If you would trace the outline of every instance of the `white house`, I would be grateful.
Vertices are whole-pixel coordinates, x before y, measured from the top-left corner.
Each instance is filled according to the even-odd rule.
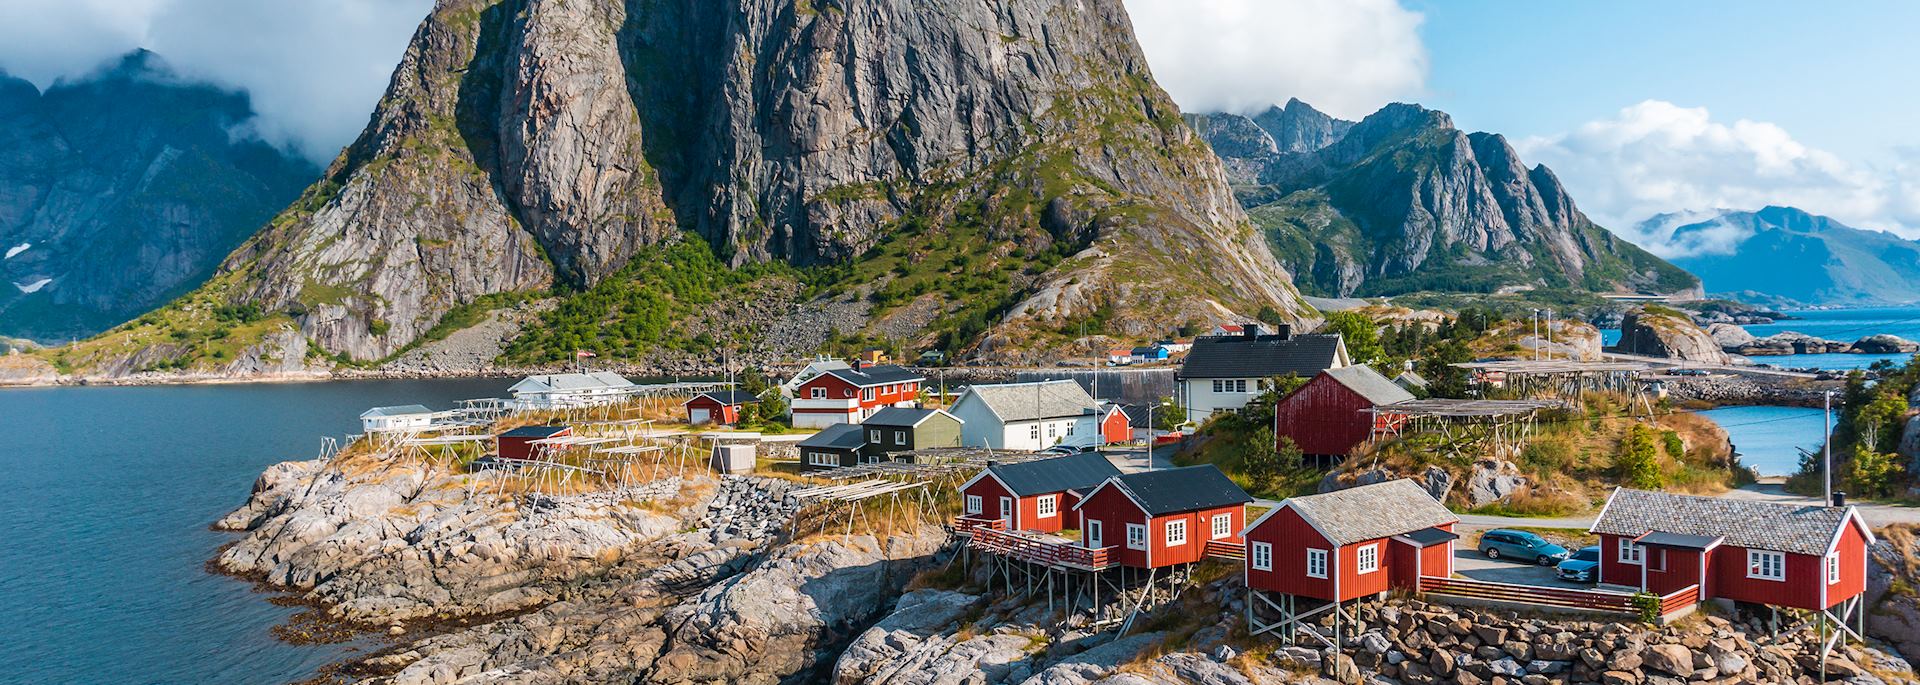
[[[524,408],[545,409],[602,405],[609,404],[629,395],[636,385],[623,376],[612,372],[567,373],[530,376],[510,387],[516,403]]]
[[[846,362],[836,359],[821,357],[810,361],[790,379],[780,385],[779,389],[783,396],[790,400],[796,398],[800,385],[828,371],[849,369],[851,365]]]
[[[367,410],[360,415],[364,432],[369,433],[420,430],[429,428],[436,413],[423,405],[413,404],[399,406],[377,407]]]
[[[962,445],[970,447],[1018,450],[1038,450],[1058,444],[1096,445],[1100,443],[1099,423],[1102,416],[1098,402],[1077,383],[1069,380],[1019,383],[970,385],[948,411],[962,420]]]
[[[1322,371],[1352,365],[1343,340],[1338,334],[1292,335],[1288,326],[1281,326],[1277,333],[1263,333],[1258,324],[1245,324],[1239,334],[1203,337],[1196,340],[1175,377],[1184,411],[1190,422],[1203,422],[1216,412],[1237,410],[1265,391],[1273,378],[1294,375],[1308,380]]]

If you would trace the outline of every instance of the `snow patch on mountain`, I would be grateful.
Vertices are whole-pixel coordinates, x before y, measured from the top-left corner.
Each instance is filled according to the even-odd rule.
[[[14,283],[15,287],[19,289],[22,293],[31,294],[40,290],[50,283],[54,279],[50,278],[42,278],[27,284],[18,283]]]
[[[31,248],[32,244],[29,242],[24,242],[16,246],[11,247],[5,252],[4,259],[11,259],[21,253]]]

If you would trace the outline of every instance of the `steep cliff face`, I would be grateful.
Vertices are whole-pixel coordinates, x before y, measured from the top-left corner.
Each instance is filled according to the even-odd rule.
[[[227,262],[222,298],[285,316],[324,351],[356,360],[381,359],[417,339],[451,309],[490,294],[546,288],[587,289],[632,275],[621,270],[639,254],[684,241],[704,242],[730,266],[772,261],[837,269],[825,275],[864,289],[888,287],[915,269],[871,278],[852,267],[888,245],[916,265],[936,246],[1005,274],[972,291],[917,286],[910,297],[948,295],[933,311],[936,321],[991,316],[1043,321],[1083,315],[1121,301],[1120,325],[1167,324],[1169,311],[1219,318],[1271,307],[1296,320],[1312,316],[1233,198],[1220,167],[1149,75],[1119,0],[905,4],[873,0],[504,0],[444,0],[420,26],[368,128],[305,195]]]
[[[1580,213],[1557,178],[1543,166],[1526,167],[1502,135],[1459,131],[1445,113],[1405,104],[1392,104],[1356,123],[1338,122],[1296,101],[1247,121],[1272,135],[1273,151],[1247,156],[1248,145],[1238,138],[1210,135],[1215,150],[1244,175],[1238,192],[1256,221],[1267,228],[1283,264],[1300,275],[1307,291],[1332,296],[1396,294],[1420,290],[1489,291],[1508,286],[1566,287],[1597,291],[1685,292],[1698,289],[1698,279],[1605,231]],[[1245,129],[1221,122],[1237,115],[1211,114],[1205,133]]]
[[[93,75],[52,85],[43,93],[26,81],[0,75],[0,281],[0,334],[58,341],[91,335],[150,309],[206,279],[223,257],[319,174],[310,164],[237,131],[252,115],[246,96],[180,80],[154,54],[137,51]]]

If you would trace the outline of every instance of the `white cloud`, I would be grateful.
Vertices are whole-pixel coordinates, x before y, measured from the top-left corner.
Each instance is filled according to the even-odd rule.
[[[414,28],[432,5],[429,0],[30,0],[0,1],[0,68],[45,87],[58,78],[81,76],[103,63],[138,47],[154,51],[184,76],[248,92],[258,115],[252,126],[264,137],[324,163],[363,128]]]
[[[1184,110],[1250,112],[1296,97],[1334,116],[1357,120],[1389,102],[1421,96],[1428,71],[1428,56],[1417,30],[1424,17],[1389,0],[1125,0],[1136,33],[1157,81]]]
[[[1718,208],[1753,210],[1768,205],[1786,205],[1833,217],[1856,227],[1890,230],[1911,237],[1920,236],[1920,154],[1909,154],[1907,162],[1891,168],[1876,168],[1851,162],[1801,143],[1776,124],[1741,119],[1730,123],[1714,120],[1705,107],[1687,108],[1663,101],[1649,100],[1620,110],[1614,117],[1590,122],[1567,134],[1518,140],[1516,147],[1525,158],[1553,168],[1582,208],[1597,221],[1660,254],[1671,256],[1725,249],[1724,242],[1736,236],[1711,231],[1688,244],[1668,244],[1666,230],[1637,231],[1634,225],[1656,214]]]

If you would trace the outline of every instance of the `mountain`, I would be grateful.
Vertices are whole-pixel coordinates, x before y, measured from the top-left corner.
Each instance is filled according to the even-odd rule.
[[[50,340],[90,336],[161,304],[203,281],[226,255],[318,176],[318,168],[247,135],[241,129],[253,115],[246,95],[180,80],[158,56],[141,50],[83,79],[56,82],[43,93],[29,82],[0,74],[0,256],[0,334]]]
[[[237,342],[290,328],[316,347],[293,343],[288,352],[352,361],[378,360],[405,349],[453,313],[503,293],[557,291],[563,300],[523,349],[537,358],[581,346],[647,354],[635,339],[686,345],[696,332],[723,342],[769,324],[766,316],[725,316],[719,299],[750,291],[775,314],[839,296],[856,312],[830,329],[851,336],[906,317],[902,331],[958,344],[998,330],[1003,342],[1044,344],[1072,321],[1096,320],[1111,330],[1158,336],[1184,320],[1233,318],[1268,309],[1295,321],[1314,316],[1231,195],[1224,171],[1148,73],[1120,0],[885,3],[880,0],[442,0],[418,28],[366,130],[302,196],[227,260],[220,274],[185,301],[76,354],[142,349],[146,364],[213,364]]]
[[[1652,217],[1640,226],[1645,235],[1662,236],[1682,254],[1671,261],[1698,275],[1710,291],[1738,293],[1741,300],[1784,300],[1823,305],[1903,304],[1920,301],[1920,243],[1883,232],[1852,228],[1830,218],[1790,207],[1770,206],[1757,211],[1722,210],[1703,214],[1669,214]]]
[[[1308,294],[1340,297],[1390,295],[1422,290],[1488,292],[1519,285],[1605,292],[1685,292],[1698,290],[1698,279],[1606,231],[1582,214],[1553,173],[1544,166],[1526,167],[1502,135],[1459,131],[1446,113],[1408,104],[1391,104],[1358,122],[1340,121],[1294,100],[1251,117],[1219,113],[1187,116],[1232,172],[1236,192],[1256,222],[1268,231],[1275,252]]]

